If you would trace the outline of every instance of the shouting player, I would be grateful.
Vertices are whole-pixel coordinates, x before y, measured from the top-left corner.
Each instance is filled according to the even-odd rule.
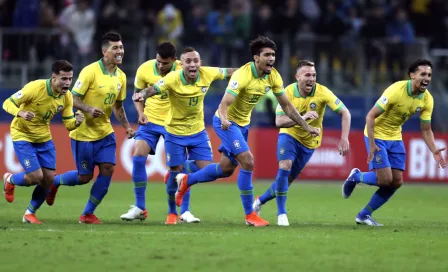
[[[186,47],[181,56],[181,60],[182,70],[170,73],[156,83],[155,85],[145,89],[133,96],[134,101],[141,101],[156,94],[161,95],[167,95],[171,105],[171,109],[165,122],[166,133],[165,136],[165,146],[167,165],[171,168],[167,182],[167,191],[169,198],[169,213],[165,224],[177,224],[177,212],[175,198],[175,194],[178,187],[175,180],[176,176],[183,171],[183,166],[186,160],[188,153],[188,159],[195,161],[195,165],[200,169],[212,163],[212,152],[210,139],[205,129],[204,118],[204,110],[203,100],[210,86],[213,81],[226,79],[232,75],[235,69],[227,68],[201,67],[202,62],[199,54],[193,47]]]
[[[14,186],[36,186],[33,192],[31,201],[23,217],[23,223],[39,224],[43,223],[36,218],[35,213],[43,203],[53,182],[56,165],[56,152],[49,125],[55,114],[62,112],[63,123],[67,130],[71,131],[80,126],[85,116],[81,113],[73,114],[73,101],[72,94],[68,92],[73,78],[73,68],[71,64],[63,59],[52,63],[52,78],[45,80],[36,80],[27,84],[3,103],[3,109],[14,116],[10,129],[14,149],[18,159],[25,171],[17,174],[5,173],[3,177],[4,181],[4,196],[8,202],[14,202]]]
[[[432,77],[432,65],[430,61],[423,59],[418,59],[411,64],[408,70],[410,80],[398,81],[387,88],[366,116],[365,140],[368,156],[367,160],[370,172],[361,172],[357,167],[352,170],[342,187],[342,194],[344,198],[349,198],[357,184],[362,183],[379,187],[369,202],[356,217],[356,223],[372,226],[382,226],[371,217],[372,213],[386,203],[403,183],[403,172],[405,168],[406,154],[402,138],[402,125],[415,113],[420,114],[420,125],[423,139],[431,152],[439,168],[446,168],[446,162],[441,152],[446,148],[437,148],[434,141],[434,137],[431,127],[431,119],[434,101],[432,96],[427,89]]]
[[[281,226],[289,226],[289,223],[286,210],[286,201],[288,188],[291,184],[299,175],[313,154],[315,149],[321,145],[322,139],[322,134],[317,137],[313,137],[306,131],[287,116],[279,104],[276,111],[276,124],[280,129],[277,145],[277,159],[279,167],[276,180],[262,196],[254,201],[253,206],[254,211],[259,213],[263,204],[276,197],[278,213],[277,211],[278,219],[277,224]],[[344,105],[329,89],[322,85],[316,83],[316,70],[313,62],[302,60],[297,63],[296,76],[297,82],[293,83],[286,87],[286,93],[289,99],[294,106],[300,113],[307,123],[322,130],[322,124],[327,104],[334,111],[340,115],[342,119],[342,129],[341,138],[338,145],[339,152],[343,157],[349,152],[349,144],[348,137],[350,128],[351,116],[349,111]]]
[[[225,94],[214,117],[213,126],[222,143],[218,150],[222,153],[220,163],[212,164],[190,175],[184,174],[178,175],[176,179],[179,185],[178,191],[176,195],[176,201],[179,206],[182,202],[183,196],[191,186],[197,183],[214,181],[219,178],[230,176],[240,163],[241,167],[238,178],[238,186],[245,214],[246,224],[256,226],[266,226],[270,223],[260,217],[252,209],[253,200],[252,172],[254,167],[254,158],[247,143],[251,113],[253,109],[259,101],[267,92],[272,91],[287,115],[305,130],[313,136],[319,136],[320,129],[309,126],[288,99],[283,88],[283,82],[281,76],[274,68],[276,44],[267,37],[260,36],[249,43],[254,60],[244,65],[235,72],[230,81]]]
[[[126,97],[126,74],[116,66],[122,63],[124,52],[121,36],[117,33],[109,32],[102,37],[102,48],[103,58],[83,68],[72,90],[75,107],[86,113],[86,121],[78,128],[70,133],[72,151],[77,169],[56,176],[46,203],[51,206],[54,202],[59,185],[73,186],[86,184],[92,179],[95,165],[99,167],[99,174],[91,189],[90,197],[79,220],[80,223],[93,224],[101,223],[94,213],[95,209],[101,202],[108,191],[116,162],[116,141],[114,131],[110,121],[112,111],[125,130],[128,138],[134,137],[135,133],[129,124],[123,106],[123,102]]]

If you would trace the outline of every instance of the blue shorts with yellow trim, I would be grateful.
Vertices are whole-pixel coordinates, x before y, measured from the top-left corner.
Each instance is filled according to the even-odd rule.
[[[210,139],[205,129],[204,130],[196,134],[186,136],[182,136],[176,135],[166,132],[165,137],[165,142],[166,162],[169,167],[173,167],[183,165],[188,156],[188,160],[194,160],[213,161],[213,158]]]
[[[152,123],[148,123],[145,125],[139,125],[138,129],[136,133],[135,140],[144,140],[148,145],[151,148],[150,155],[154,155],[156,151],[156,147],[160,137],[164,137],[166,132],[165,127]]]
[[[116,138],[114,133],[112,133],[107,136],[99,140],[93,141],[80,141],[71,139],[72,154],[78,171],[80,175],[93,174],[95,165],[103,163],[107,163],[116,164]]]
[[[277,150],[277,161],[287,160],[291,160],[293,162],[290,175],[295,180],[302,171],[310,159],[314,152],[314,149],[307,148],[301,143],[291,136],[284,133],[280,133],[278,137]]]
[[[25,172],[30,173],[35,171],[41,168],[45,168],[53,170],[57,169],[56,168],[56,150],[53,142],[54,141],[50,140],[42,143],[33,143],[25,141],[13,141],[13,146],[17,157]]]
[[[385,140],[375,139],[375,144],[379,147],[380,151],[376,151],[373,159],[369,164],[369,170],[379,169],[384,168],[390,167],[393,169],[398,169],[404,171],[406,162],[406,153],[403,141],[401,140]],[[370,147],[368,137],[364,136],[367,152],[369,155]]]

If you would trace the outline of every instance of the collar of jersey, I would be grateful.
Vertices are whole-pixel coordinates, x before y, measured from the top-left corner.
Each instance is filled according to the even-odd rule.
[[[260,77],[258,75],[258,73],[254,62],[251,62],[250,67],[251,65],[251,70],[254,77],[255,78],[262,78]],[[267,73],[263,78],[265,79],[269,78],[268,77]]]
[[[180,70],[180,78],[183,85],[189,85],[187,80],[185,79],[184,75],[183,70]],[[200,78],[200,73],[199,71],[197,78],[195,82],[191,84],[190,85],[193,85],[198,82],[199,82]]]
[[[408,80],[406,88],[407,90],[407,94],[410,96],[415,98],[412,93],[412,84],[411,80]],[[420,101],[423,97],[424,93],[420,93],[417,97]]]
[[[104,75],[117,76],[117,71],[118,69],[117,66],[113,74],[109,73],[106,68],[103,64],[102,60],[104,59],[102,57],[98,62],[101,69]]]
[[[51,88],[51,79],[47,79],[46,82],[46,90],[48,95],[53,97],[55,98],[59,98],[61,95],[62,94],[56,95],[55,96]]]
[[[156,67],[157,60],[155,60],[153,66],[154,75],[158,76],[162,76],[158,73],[157,69],[157,65]],[[171,71],[175,71],[176,67],[176,62],[177,61],[173,62],[173,64],[170,70]]]
[[[299,91],[298,84],[298,83],[296,83],[298,82],[294,83],[294,93],[295,97],[300,98],[300,97],[307,98],[302,96],[301,95]],[[313,97],[315,93],[316,85],[317,84],[314,84],[311,92],[308,96]]]

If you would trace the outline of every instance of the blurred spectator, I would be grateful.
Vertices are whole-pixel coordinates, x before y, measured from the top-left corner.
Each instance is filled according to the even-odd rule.
[[[16,0],[15,7],[13,17],[13,26],[17,28],[37,28],[39,25],[39,20],[40,6],[39,4],[40,0]]]
[[[387,26],[387,37],[388,41],[387,48],[387,60],[389,72],[391,75],[391,81],[397,81],[401,79],[403,71],[405,68],[405,58],[408,47],[415,41],[414,30],[413,26],[408,19],[405,9],[400,8],[395,12],[395,16],[391,22]]]
[[[204,51],[201,49],[207,46],[204,42],[207,37],[207,31],[208,31],[207,27],[206,10],[203,4],[199,3],[193,5],[191,12],[186,16],[185,25],[185,32],[189,34],[184,35],[184,41],[185,45],[192,46],[196,48],[200,52]]]
[[[57,37],[53,35],[37,35],[36,40],[36,47],[37,59],[39,63],[42,63],[46,58],[50,56],[54,58],[57,56],[54,53],[54,46],[51,45],[57,44]],[[57,24],[57,18],[53,7],[48,0],[40,0],[40,19],[39,26],[42,28],[47,28],[47,29],[55,27]]]
[[[385,45],[383,40],[386,34],[386,24],[385,11],[383,7],[379,5],[372,8],[372,12],[366,17],[366,21],[364,25],[361,30],[361,36],[364,37],[364,51],[366,63],[366,67],[369,72],[376,71],[379,67],[380,62],[382,61],[385,55]]]
[[[276,30],[274,29],[275,19],[273,16],[272,8],[268,5],[264,4],[258,8],[256,13],[253,15],[253,19],[252,21],[253,25],[252,29],[253,29],[254,36],[263,35],[268,37],[272,37],[274,34]]]
[[[212,43],[211,46],[211,66],[227,66],[229,59],[228,57],[229,53],[229,45],[230,43],[229,38],[231,34],[233,21],[232,15],[228,12],[227,8],[227,4],[223,3],[218,4],[218,8],[210,12],[207,17],[207,26]],[[224,62],[221,61],[221,56],[224,56]]]
[[[11,26],[12,22],[12,16],[14,9],[15,1],[13,0],[0,0],[0,27],[4,27]]]
[[[234,56],[238,56],[238,58],[245,59],[249,58],[250,55],[247,46],[249,42],[251,34],[251,18],[249,2],[242,0],[234,0],[231,5],[232,21],[232,30],[230,39],[231,43],[230,46]],[[234,66],[239,64],[228,64],[228,66]]]
[[[428,36],[428,28],[430,20],[431,15],[429,11],[429,7],[431,2],[433,1],[429,0],[409,0],[410,4],[409,11],[409,15],[410,19],[413,23],[415,30],[416,35],[421,36]]]
[[[138,60],[138,53],[139,39],[142,34],[140,31],[135,31],[136,29],[140,29],[143,24],[143,20],[144,14],[140,7],[140,0],[126,0],[128,4],[118,10],[118,18],[117,18],[120,23],[118,32],[121,34],[125,48],[125,56],[128,61],[134,63]]]
[[[180,39],[184,32],[184,27],[183,18],[180,10],[175,7],[171,4],[166,4],[162,10],[157,13],[156,36],[158,37],[158,43],[160,43],[168,41],[172,43],[178,47],[180,43]]]

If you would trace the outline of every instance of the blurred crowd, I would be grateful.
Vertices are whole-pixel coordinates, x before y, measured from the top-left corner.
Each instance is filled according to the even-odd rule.
[[[371,71],[383,66],[390,71],[391,80],[402,78],[407,63],[406,52],[416,41],[416,37],[425,37],[429,43],[429,48],[448,48],[448,1],[444,0],[225,0],[172,0],[168,1],[126,0],[0,0],[0,26],[14,29],[51,28],[57,29],[52,35],[26,36],[12,35],[3,37],[2,56],[3,61],[28,60],[29,46],[22,46],[24,39],[28,39],[27,45],[32,44],[36,51],[37,59],[41,61],[49,57],[68,59],[82,66],[99,57],[98,41],[101,34],[112,29],[122,33],[127,52],[137,52],[140,40],[152,37],[155,43],[169,40],[179,46],[190,45],[208,52],[210,65],[231,66],[232,56],[245,61],[251,59],[247,45],[249,40],[258,34],[267,35],[276,41],[279,47],[278,57],[282,58],[284,43],[290,43],[291,64],[297,58],[310,58],[318,62],[325,56],[326,62],[321,64],[331,69],[337,66],[349,67],[346,79],[356,84],[355,72],[358,64],[356,50],[362,44],[360,53],[365,58],[365,67]]]

